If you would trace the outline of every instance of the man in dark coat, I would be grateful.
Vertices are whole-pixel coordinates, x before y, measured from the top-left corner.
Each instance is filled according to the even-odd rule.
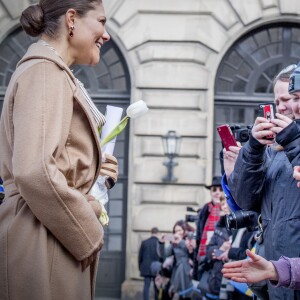
[[[158,248],[157,250],[159,240],[158,237],[159,231],[157,227],[151,228],[151,237],[143,241],[140,248],[139,252],[139,256],[138,258],[140,274],[144,279],[143,300],[149,300],[149,292],[151,280],[153,280],[155,296],[155,300],[159,299],[158,298],[158,291],[155,285],[154,280],[154,275],[151,271],[151,264],[160,260],[158,253]]]

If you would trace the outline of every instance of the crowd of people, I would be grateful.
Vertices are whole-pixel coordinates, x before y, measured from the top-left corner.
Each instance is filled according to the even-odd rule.
[[[300,202],[298,198],[300,183],[300,129],[299,125],[300,113],[300,66],[290,65],[278,73],[273,83],[276,111],[276,118],[269,120],[261,116],[256,118],[247,142],[243,145],[231,146],[229,150],[223,150],[222,160],[224,173],[222,186],[220,177],[214,177],[211,186],[206,187],[210,189],[211,201],[205,204],[199,211],[194,227],[181,221],[175,224],[172,238],[166,246],[166,237],[158,238],[156,250],[158,254],[155,271],[150,274],[155,279],[156,289],[161,288],[164,282],[163,293],[156,293],[156,299],[248,299],[252,298],[263,300],[300,299],[299,253],[300,245]],[[248,217],[252,213],[255,217],[255,226],[231,226],[229,221],[231,213],[228,206],[237,208]],[[225,201],[222,189],[225,185],[229,192]],[[176,233],[175,229],[180,224],[182,229],[180,234]],[[189,243],[189,236],[196,236],[194,241]],[[168,279],[160,282],[161,276]]]
[[[237,204],[244,209],[250,209],[260,212],[262,217],[264,258],[272,262],[267,264],[270,268],[261,270],[269,274],[268,270],[272,270],[272,276],[256,276],[256,280],[248,278],[240,279],[241,273],[237,273],[236,264],[241,264],[241,262],[232,263],[225,266],[224,271],[225,276],[240,281],[254,283],[262,279],[266,280],[267,299],[300,299],[300,293],[297,289],[299,279],[294,270],[298,265],[298,261],[291,267],[293,260],[299,257],[300,240],[299,227],[300,223],[299,212],[300,207],[299,196],[299,156],[300,152],[299,145],[299,120],[300,116],[299,103],[299,68],[295,65],[290,65],[279,73],[275,80],[274,91],[277,108],[276,118],[269,121],[259,116],[255,121],[249,141],[242,147],[231,147],[229,151],[224,151],[224,163],[227,179],[233,196]],[[250,266],[265,262],[261,257],[250,254]],[[273,135],[272,139],[266,140],[267,135]]]
[[[159,300],[184,299],[220,299],[249,299],[249,297],[240,292],[226,281],[225,283],[221,270],[226,261],[242,259],[246,257],[246,250],[251,249],[254,244],[254,236],[255,232],[244,228],[236,230],[232,230],[226,226],[226,217],[230,212],[228,205],[225,199],[221,184],[221,176],[213,178],[211,185],[206,186],[210,191],[211,201],[205,204],[198,213],[198,216],[194,223],[188,222],[184,220],[180,220],[175,223],[172,230],[172,234],[166,234],[160,233],[156,227],[151,229],[151,236],[149,239],[142,241],[139,253],[139,265],[140,273],[144,278],[143,300],[149,300],[150,281],[153,280],[154,288],[154,299]]]

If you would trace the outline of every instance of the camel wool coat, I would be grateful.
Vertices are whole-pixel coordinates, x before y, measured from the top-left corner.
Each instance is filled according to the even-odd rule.
[[[0,207],[0,300],[84,300],[93,299],[95,279],[98,259],[84,271],[81,270],[81,261],[90,256],[103,241],[103,229],[86,197],[100,172],[101,153],[97,127],[89,107],[74,76],[68,67],[55,52],[40,43],[35,43],[29,47],[28,51],[18,64],[6,92],[0,123],[0,175],[4,181],[5,193],[4,203]]]

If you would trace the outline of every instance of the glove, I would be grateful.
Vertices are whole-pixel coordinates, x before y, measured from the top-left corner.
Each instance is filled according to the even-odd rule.
[[[118,176],[118,164],[117,160],[114,156],[107,154],[105,154],[105,162],[102,162],[100,171],[100,175],[109,177],[113,180],[114,184],[117,180]]]

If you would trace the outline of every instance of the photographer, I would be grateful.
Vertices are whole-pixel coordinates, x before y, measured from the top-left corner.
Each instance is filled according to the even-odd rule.
[[[279,141],[276,136],[280,131],[285,132],[284,128],[288,128],[290,123],[292,123],[291,116],[291,95],[288,94],[289,76],[295,69],[295,65],[291,65],[280,72],[276,77],[274,81],[274,87],[275,101],[277,110],[280,114],[276,113],[277,119],[270,122],[266,118],[258,117],[255,122],[249,141],[238,152],[234,148],[224,152],[224,164],[227,165],[229,152],[232,156],[238,155],[232,174],[225,169],[230,189],[234,198],[239,206],[247,210],[254,210],[261,213],[263,226],[263,243],[265,250],[265,255],[266,259],[276,260],[282,255],[290,257],[299,256],[300,240],[300,234],[298,230],[300,223],[299,213],[300,209],[300,192],[297,188],[296,183],[292,176],[293,172],[293,167],[283,149],[286,145],[280,141],[280,145],[276,144],[274,139],[266,139],[266,136],[272,135]],[[300,297],[300,293],[285,289],[280,288],[276,289],[268,283],[268,290],[269,298],[273,300],[280,299],[295,299],[295,297]],[[294,114],[298,112],[294,110]]]

